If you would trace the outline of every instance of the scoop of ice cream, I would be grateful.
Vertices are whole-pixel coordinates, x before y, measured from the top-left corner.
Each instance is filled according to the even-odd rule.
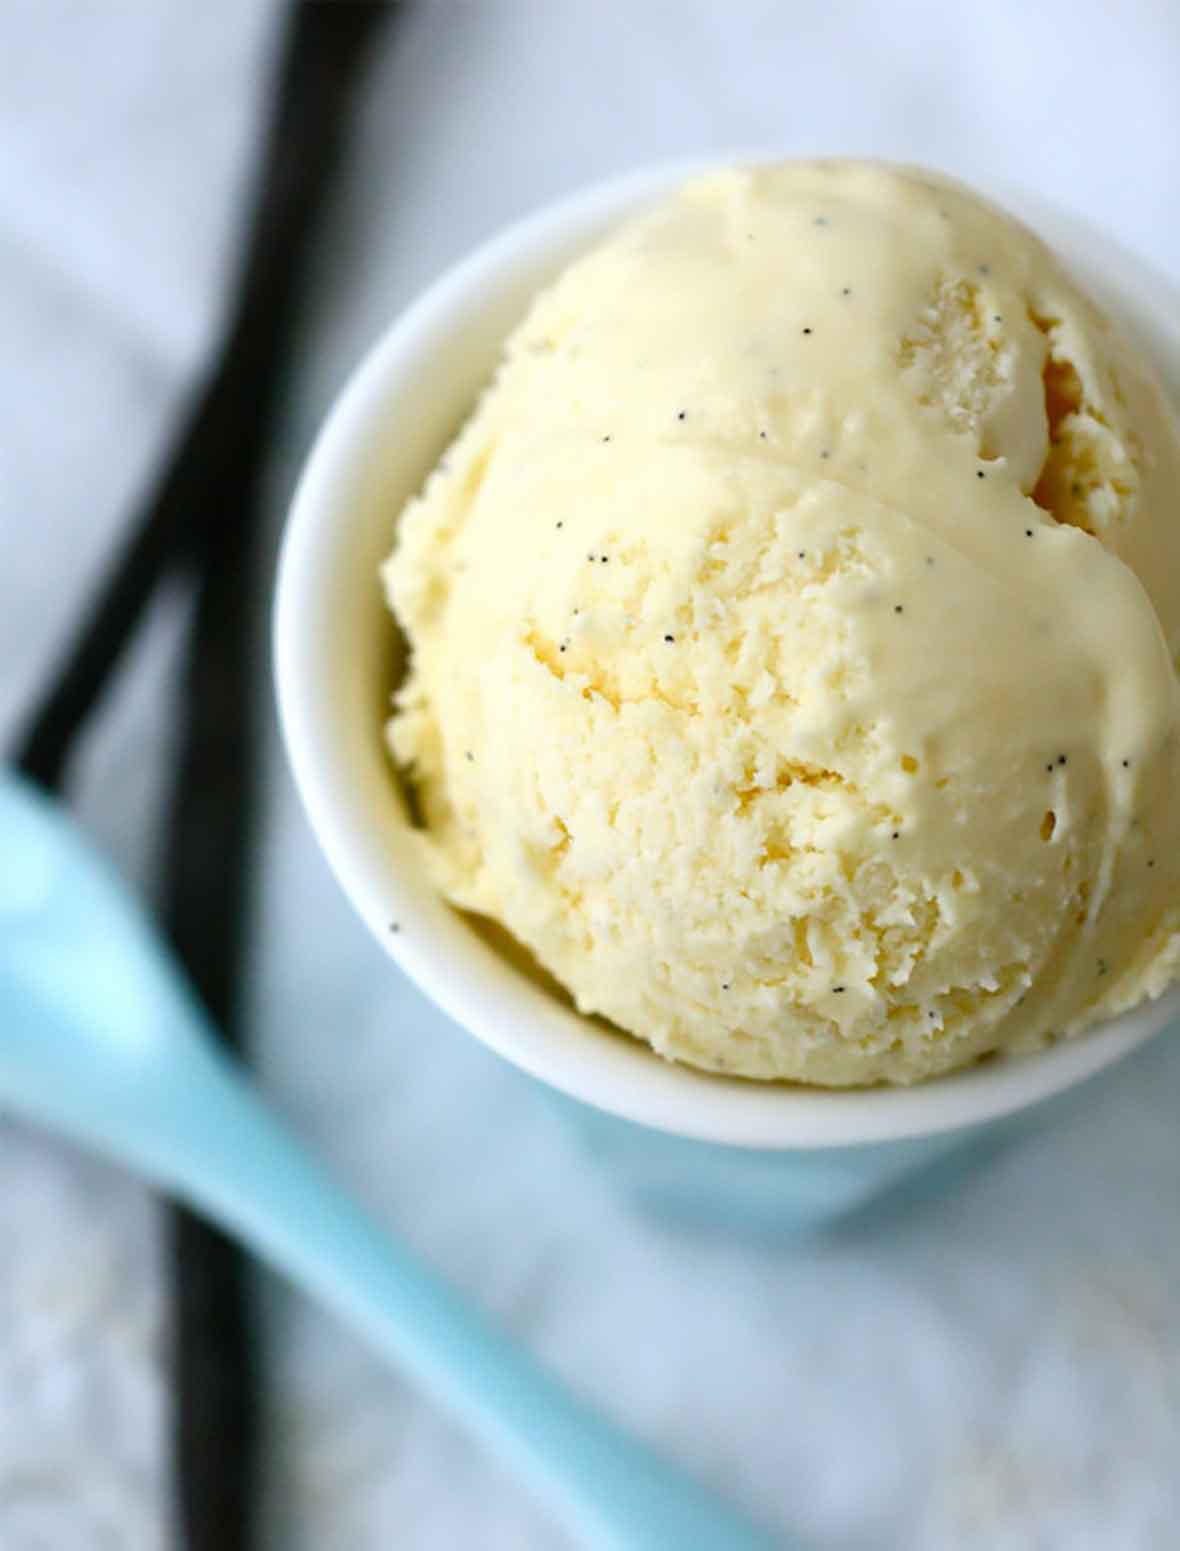
[[[390,737],[421,798],[430,863],[449,898],[506,926],[577,1000],[672,1058],[720,1071],[833,1085],[922,1079],[1002,1047],[1032,1047],[1161,991],[1180,966],[1180,692],[1173,664],[1180,642],[1180,429],[1145,365],[1030,232],[958,186],[886,166],[814,162],[704,177],[575,263],[531,309],[476,413],[404,515],[385,581],[413,651]]]

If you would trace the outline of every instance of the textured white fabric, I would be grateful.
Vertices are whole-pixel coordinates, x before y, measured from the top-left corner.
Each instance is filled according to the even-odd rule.
[[[266,846],[259,867],[255,1023],[258,1058],[273,1093],[369,1203],[573,1380],[771,1521],[826,1546],[906,1547],[908,1551],[1150,1551],[1175,1544],[1180,1504],[1180,1050],[1169,1036],[1078,1101],[1070,1115],[940,1197],[799,1251],[724,1238],[692,1239],[635,1217],[538,1092],[437,1014],[391,968],[337,895],[297,808],[271,729]],[[1174,275],[1179,272],[1180,10],[1166,0],[871,4],[720,0],[421,0],[390,40],[374,78],[318,267],[273,476],[275,523],[313,429],[343,375],[376,331],[438,268],[505,221],[576,185],[644,161],[730,146],[887,154],[1026,183],[1106,223]],[[275,13],[271,0],[4,0],[0,29],[0,735],[8,735],[67,634],[214,324]],[[0,1125],[0,1545],[7,1551],[161,1551],[171,1543],[160,1435],[168,1401],[159,1368],[164,1312],[154,1211],[134,1184],[18,1126]],[[268,1282],[263,1298],[269,1367],[266,1525],[275,1551],[559,1548],[569,1542],[450,1422],[299,1297]],[[180,609],[165,600],[85,759],[81,810],[133,876],[147,882]]]

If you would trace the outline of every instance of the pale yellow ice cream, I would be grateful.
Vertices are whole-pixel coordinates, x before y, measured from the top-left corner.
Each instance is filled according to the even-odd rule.
[[[836,1085],[920,1080],[996,1049],[1039,1044],[1160,992],[1180,968],[1180,429],[1146,367],[1029,231],[957,186],[884,166],[816,162],[706,176],[574,264],[532,308],[483,403],[403,518],[385,581],[413,654],[390,734],[423,804],[429,860],[448,897],[505,925],[576,998],[668,1057],[725,1072]]]

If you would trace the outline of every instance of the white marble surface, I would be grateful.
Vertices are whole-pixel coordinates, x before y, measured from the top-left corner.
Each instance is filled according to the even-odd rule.
[[[1180,1048],[1167,1036],[1047,1130],[937,1201],[799,1252],[731,1240],[693,1241],[632,1216],[534,1090],[439,1016],[388,966],[336,894],[296,806],[271,730],[267,844],[258,867],[255,1041],[267,1084],[367,1201],[573,1380],[774,1522],[825,1547],[905,1547],[912,1551],[1150,1551],[1175,1545],[1180,1505]],[[1180,11],[1167,1],[948,4],[717,0],[420,0],[376,70],[318,271],[272,481],[276,525],[297,464],[328,399],[369,337],[438,267],[506,220],[577,184],[647,160],[733,145],[872,152],[1025,182],[1097,218],[1179,273]],[[0,736],[9,736],[102,561],[214,322],[275,8],[271,0],[4,0],[0,24]],[[6,1551],[161,1551],[172,1543],[160,1444],[167,1399],[159,1367],[164,1317],[154,1210],[133,1183],[18,1126],[0,1123],[0,1546]],[[266,1539],[277,1551],[558,1548],[569,1543],[448,1421],[303,1300],[269,1283],[264,1294],[269,1368]],[[138,881],[151,883],[154,809],[181,606],[166,599],[85,759],[79,802],[90,824]]]

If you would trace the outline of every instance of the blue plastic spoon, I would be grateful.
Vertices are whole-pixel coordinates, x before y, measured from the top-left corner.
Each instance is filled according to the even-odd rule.
[[[644,1551],[765,1551],[781,1543],[591,1410],[365,1215],[295,1141],[208,1032],[203,1012],[142,910],[61,809],[16,780],[0,774],[0,1103],[122,1162],[218,1222],[346,1320],[450,1407],[516,1468],[589,1545]]]

